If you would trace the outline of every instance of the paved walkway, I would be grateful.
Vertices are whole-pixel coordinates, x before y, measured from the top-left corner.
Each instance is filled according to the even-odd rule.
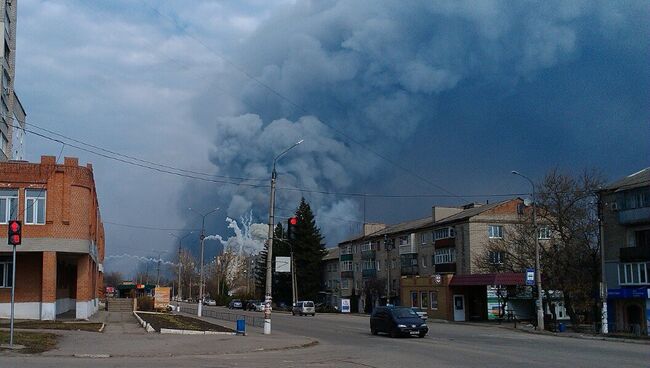
[[[75,331],[47,331],[53,332],[60,336],[58,345],[56,349],[40,354],[44,357],[69,357],[73,356],[116,357],[166,357],[189,356],[208,356],[263,351],[293,349],[316,344],[315,340],[299,336],[292,336],[287,334],[275,333],[270,337],[262,334],[262,330],[258,328],[249,328],[247,336],[217,335],[176,335],[153,333],[146,333],[131,313],[99,311],[90,321],[107,323],[103,333]],[[18,354],[5,351],[0,351],[0,356]],[[219,324],[218,320],[209,321]],[[223,325],[229,326],[227,322]]]

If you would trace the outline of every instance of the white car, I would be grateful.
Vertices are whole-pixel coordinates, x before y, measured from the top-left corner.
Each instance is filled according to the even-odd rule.
[[[216,301],[211,299],[205,299],[203,303],[204,305],[211,306],[216,306]]]

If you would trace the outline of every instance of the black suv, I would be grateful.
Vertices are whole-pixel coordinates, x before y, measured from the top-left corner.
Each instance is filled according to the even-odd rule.
[[[408,307],[377,307],[373,312],[370,319],[370,330],[373,335],[383,332],[387,333],[392,337],[397,337],[401,335],[417,336],[422,338],[428,333],[428,328],[426,324],[418,314]]]

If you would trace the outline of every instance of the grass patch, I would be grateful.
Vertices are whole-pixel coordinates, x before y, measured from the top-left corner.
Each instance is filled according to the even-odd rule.
[[[162,314],[138,313],[138,316],[147,322],[158,332],[162,329],[160,328],[185,330],[202,331],[234,332],[234,330],[218,325],[213,324],[202,320],[182,315]]]
[[[21,329],[41,329],[64,330],[73,330],[93,332],[99,332],[102,325],[102,323],[81,322],[67,321],[50,321],[31,320],[27,321],[14,321],[14,328]],[[3,321],[0,325],[0,327],[9,328],[9,321]]]
[[[31,332],[19,331],[14,331],[14,344],[24,345],[25,349],[13,350],[15,352],[27,354],[32,354],[41,353],[55,348],[57,344],[57,335],[50,333]],[[0,333],[0,344],[9,344],[9,331],[2,330]]]

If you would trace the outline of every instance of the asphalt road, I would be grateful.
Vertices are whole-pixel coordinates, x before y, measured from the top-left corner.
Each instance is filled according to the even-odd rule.
[[[273,331],[298,335],[316,339],[320,342],[317,346],[299,349],[221,355],[217,357],[201,356],[187,356],[180,358],[135,358],[87,359],[73,358],[35,359],[25,358],[0,360],[0,367],[60,367],[226,367],[294,367],[307,368],[334,367],[338,368],[357,367],[500,367],[528,368],[533,367],[650,367],[650,345],[538,335],[489,326],[482,326],[447,323],[429,323],[430,333],[424,338],[392,338],[382,335],[374,336],[369,333],[369,317],[353,315],[318,314],[314,317],[308,316],[301,317],[288,314],[273,313]],[[248,327],[249,334],[261,334],[262,329]],[[237,312],[262,317],[261,312]],[[218,307],[205,307],[211,309],[225,310]]]
[[[321,342],[319,346],[302,351],[289,351],[271,355],[271,361],[286,367],[296,366],[355,367],[563,367],[650,367],[650,345],[540,335],[488,326],[481,326],[450,323],[429,323],[430,333],[424,338],[391,338],[385,335],[373,336],[369,330],[369,318],[365,316],[333,314],[319,314],[315,317],[273,313],[273,330],[316,338]],[[246,362],[254,366],[264,366],[266,357],[252,356]],[[245,312],[249,314],[261,316],[261,312]]]

